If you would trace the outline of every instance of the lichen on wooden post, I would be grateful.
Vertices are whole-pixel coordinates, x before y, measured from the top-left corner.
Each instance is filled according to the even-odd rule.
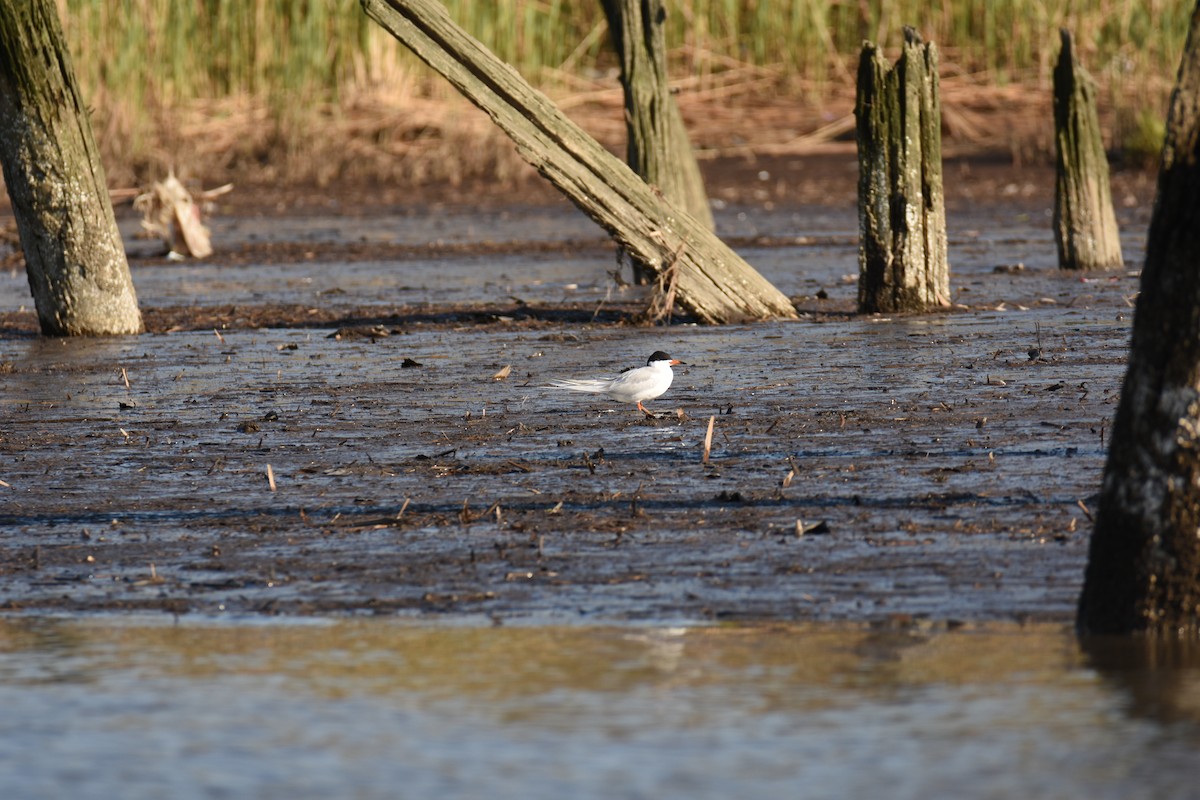
[[[914,28],[906,28],[902,56],[892,67],[874,44],[864,43],[859,65],[856,105],[857,136],[860,174],[858,192],[860,236],[858,306],[862,313],[916,311],[949,304],[949,275],[942,180],[938,52],[933,43],[924,44]]]
[[[1053,98],[1057,171],[1054,216],[1054,228],[1060,268],[1075,270],[1102,270],[1123,268],[1123,262],[1119,234],[1112,202],[1108,165],[1099,125],[1094,84],[1075,57],[1069,32],[1062,28],[1060,53],[1053,75]]]
[[[0,158],[24,253],[28,278],[43,335],[100,335],[141,333],[143,325],[121,237],[117,227],[89,118],[73,73],[54,0],[0,0]]]

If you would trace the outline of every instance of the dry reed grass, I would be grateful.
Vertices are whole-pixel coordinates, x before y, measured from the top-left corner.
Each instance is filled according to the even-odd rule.
[[[357,4],[328,0],[299,4],[281,0],[212,4],[164,0],[59,0],[76,67],[90,105],[112,185],[132,185],[175,173],[215,181],[323,184],[343,179],[415,184],[483,179],[510,185],[533,175],[482,113],[469,106],[360,13]],[[982,0],[967,2],[800,0],[788,4],[743,0],[680,0],[674,4],[669,41],[677,94],[702,157],[758,152],[780,154],[811,152],[849,134],[858,46],[863,37],[895,46],[903,24],[915,24],[942,49],[942,85],[947,145],[1009,151],[1018,159],[1049,152],[1049,85],[1060,24],[1073,29],[1082,57],[1100,85],[1104,121],[1114,147],[1142,135],[1164,109],[1192,5],[1184,0]],[[446,0],[452,15],[560,103],[578,122],[615,151],[624,149],[621,98],[599,3]]]

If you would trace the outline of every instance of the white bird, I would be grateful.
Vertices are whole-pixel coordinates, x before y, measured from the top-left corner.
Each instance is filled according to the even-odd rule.
[[[614,378],[607,379],[557,380],[551,382],[550,386],[577,392],[601,394],[621,403],[636,403],[638,409],[648,416],[653,416],[641,403],[659,397],[667,391],[673,380],[672,366],[684,363],[660,351],[656,351],[649,358],[646,366],[627,369]]]

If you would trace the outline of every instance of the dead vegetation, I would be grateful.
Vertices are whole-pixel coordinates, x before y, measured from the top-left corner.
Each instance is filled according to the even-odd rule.
[[[531,181],[537,174],[522,161],[508,140],[484,114],[458,97],[432,88],[423,90],[359,92],[336,102],[299,103],[283,119],[262,103],[243,96],[193,102],[150,111],[156,119],[139,154],[130,149],[131,122],[113,116],[119,107],[97,112],[102,150],[112,186],[133,186],[161,178],[172,169],[183,178],[213,183],[326,186],[338,182],[418,187],[483,182],[507,188]],[[717,87],[697,88],[688,80],[676,82],[677,98],[701,162],[722,158],[793,157],[847,149],[853,145],[853,88],[829,92],[824,101],[808,100],[793,88],[785,96],[777,78],[749,69],[729,72]],[[943,125],[947,155],[984,152],[1003,154],[1017,163],[1048,160],[1053,152],[1049,86],[983,86],[967,76],[948,76],[942,82]],[[613,79],[590,81],[574,80],[571,90],[555,92],[554,99],[567,114],[614,153],[625,149],[621,90]],[[1102,106],[1102,123],[1110,146],[1117,140],[1121,123],[1111,110]]]

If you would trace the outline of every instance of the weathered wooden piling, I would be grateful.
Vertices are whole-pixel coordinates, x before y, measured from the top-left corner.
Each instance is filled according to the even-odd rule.
[[[1118,229],[1112,203],[1108,163],[1103,144],[1097,111],[1094,83],[1075,57],[1070,33],[1064,28],[1060,31],[1061,48],[1053,77],[1053,97],[1057,171],[1054,216],[1054,228],[1060,269],[1102,270],[1123,268],[1123,261]]]
[[[53,0],[0,0],[0,159],[25,257],[27,274],[42,333],[55,336],[131,334],[143,331],[142,319],[85,104],[77,84]]]
[[[620,60],[627,135],[627,162],[648,184],[658,187],[669,200],[711,229],[715,226],[700,170],[693,151],[679,107],[670,91],[667,69],[667,49],[664,30],[667,16],[664,0],[603,0],[602,4],[607,18],[613,44]]]
[[[519,153],[579,208],[610,233],[632,258],[661,274],[675,269],[676,302],[704,323],[718,323],[771,318],[796,318],[795,308],[787,298],[694,217],[675,208],[627,166],[579,128],[522,77],[454,23],[437,0],[360,0],[366,13],[455,86],[465,97],[485,111],[515,144]]]
[[[1133,632],[1200,638],[1200,387],[1200,270],[1200,126],[1200,2],[1192,17],[1170,110],[1132,330],[1129,361],[1114,422],[1078,613],[1078,626],[1082,632],[1126,634]]]
[[[710,230],[715,229],[714,220],[702,177],[679,107],[670,91],[667,69],[667,48],[664,31],[667,15],[664,0],[602,0],[612,42],[620,61],[627,139],[627,162],[632,169],[678,208],[685,211]],[[634,282],[642,285],[655,283],[655,271],[632,258]],[[622,248],[619,261],[629,254]]]
[[[860,313],[915,311],[949,304],[949,278],[942,179],[938,53],[935,45],[923,43],[914,28],[906,28],[902,55],[893,68],[875,45],[864,43],[859,65],[855,111],[860,174],[858,192],[860,231],[858,305]]]

